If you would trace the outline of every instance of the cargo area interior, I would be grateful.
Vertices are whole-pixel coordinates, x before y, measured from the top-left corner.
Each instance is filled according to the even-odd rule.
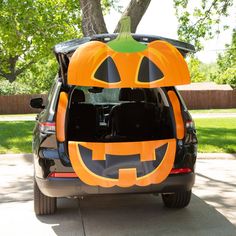
[[[66,132],[67,140],[72,141],[105,142],[117,142],[140,141],[166,139],[174,137],[173,121],[167,98],[163,90],[158,88],[150,89],[137,88],[105,89],[102,88],[74,87],[70,95],[67,116]]]

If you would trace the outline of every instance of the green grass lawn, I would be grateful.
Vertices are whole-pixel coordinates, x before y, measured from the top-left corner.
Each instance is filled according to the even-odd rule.
[[[33,121],[15,121],[7,122],[3,121],[5,122],[0,122],[0,154],[11,153],[31,153],[32,151],[31,147],[32,139],[32,133],[35,122]]]
[[[219,152],[236,153],[236,118],[209,118],[205,119],[203,118],[195,119],[199,143],[198,152]],[[0,122],[0,154],[9,153],[31,153],[32,132],[35,122],[33,121],[26,121],[8,122]]]
[[[220,153],[224,152],[229,153],[236,153],[236,119],[234,118],[206,118],[208,119],[201,118],[197,118],[199,119],[194,119],[196,125],[199,144],[198,149],[199,152],[215,152]]]

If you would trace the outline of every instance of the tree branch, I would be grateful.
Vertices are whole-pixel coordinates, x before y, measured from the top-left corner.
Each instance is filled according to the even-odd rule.
[[[12,57],[8,58],[8,66],[9,72],[4,72],[0,67],[0,76],[4,77],[5,78],[11,83],[15,81],[17,77],[18,76],[31,66],[31,65],[35,63],[33,60],[29,62],[25,65],[20,68],[17,69],[16,67],[16,63],[19,57],[17,56]]]
[[[211,13],[212,8],[214,8],[219,1],[218,0],[214,0],[211,4],[210,6],[205,12],[204,16],[198,19],[194,24],[190,26],[190,29],[188,35],[190,35],[194,28],[198,25],[204,24],[202,23],[208,18]],[[223,6],[222,5],[222,9],[218,11],[223,11],[225,7],[226,9],[227,7],[227,6],[230,2],[230,0],[226,0]],[[219,17],[221,16],[219,13]]]
[[[131,0],[129,4],[123,13],[121,17],[121,18],[125,16],[130,16],[131,20],[131,32],[134,33],[135,33],[138,25],[146,11],[151,1],[152,0]],[[119,22],[116,27],[114,32],[119,32]]]
[[[24,66],[16,70],[15,71],[15,75],[18,76],[19,75],[27,69],[33,64],[35,63],[33,60],[31,61]]]
[[[5,74],[0,68],[0,76],[4,77],[4,73]]]
[[[211,9],[217,4],[218,0],[214,0],[211,5],[208,9],[208,11],[207,9],[204,15],[204,17],[198,19],[191,27],[194,28],[197,24],[198,26],[198,23],[202,22],[208,17],[211,12]]]

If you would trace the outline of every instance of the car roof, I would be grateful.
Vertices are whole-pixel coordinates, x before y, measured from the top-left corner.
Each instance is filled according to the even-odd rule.
[[[118,34],[98,34],[91,37],[86,37],[78,39],[75,39],[63,42],[58,44],[54,46],[53,50],[56,55],[57,58],[59,54],[63,54],[65,55],[73,53],[79,46],[90,41],[99,41],[107,43],[108,42],[116,38]],[[132,34],[133,38],[138,41],[140,42],[147,43],[157,40],[162,40],[168,42],[174,46],[180,51],[183,56],[187,56],[185,55],[190,52],[194,54],[195,50],[194,46],[188,43],[183,42],[176,40],[163,37],[159,36],[150,35],[142,34]]]

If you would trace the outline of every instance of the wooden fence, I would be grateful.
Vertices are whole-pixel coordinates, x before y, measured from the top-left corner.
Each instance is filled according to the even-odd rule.
[[[217,109],[232,108],[236,108],[236,89],[232,90],[201,90],[203,91],[197,90],[191,90],[185,91],[187,90],[180,91],[181,94],[184,99],[188,109]]]
[[[33,98],[40,97],[44,99],[44,101],[46,101],[47,95],[39,95],[35,94],[37,95],[14,95],[4,96],[0,96],[0,114],[20,114],[37,113],[41,110],[39,109],[34,109],[29,106],[30,102],[31,99]]]
[[[180,92],[184,99],[188,109],[205,109],[236,108],[236,90],[209,90],[201,91],[197,90],[185,91],[180,91]],[[32,109],[29,105],[31,99],[37,97],[42,97],[46,101],[47,95],[14,95],[9,96],[0,96],[0,114],[19,114],[36,113],[40,111],[39,109]]]

